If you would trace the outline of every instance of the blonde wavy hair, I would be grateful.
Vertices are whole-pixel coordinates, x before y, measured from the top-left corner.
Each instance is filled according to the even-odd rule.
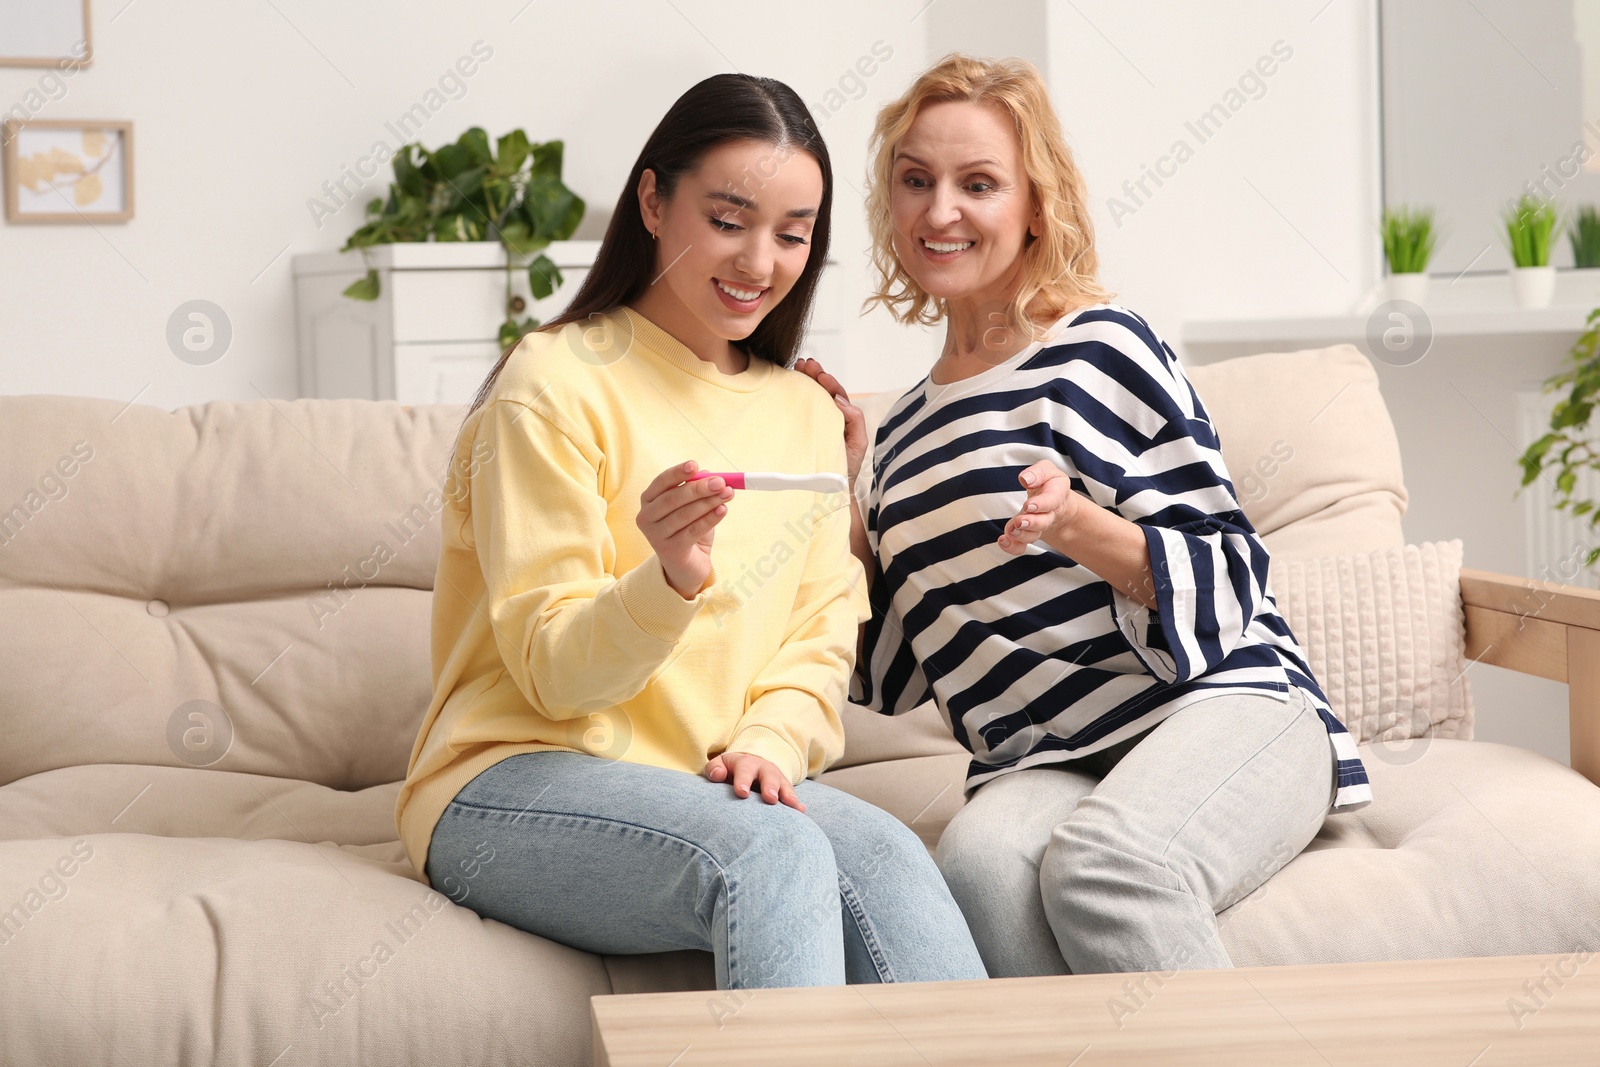
[[[947,314],[945,301],[923,290],[904,268],[894,250],[890,198],[896,152],[924,106],[939,102],[970,102],[996,105],[1010,116],[1019,141],[1023,168],[1029,179],[1032,203],[1039,210],[1041,234],[1025,237],[1023,277],[1006,313],[1010,325],[1038,340],[1043,329],[1073,307],[1110,300],[1113,294],[1097,283],[1098,262],[1084,179],[1065,140],[1042,77],[1032,63],[1016,58],[992,60],[952,52],[920,75],[904,95],[879,111],[871,141],[873,156],[867,205],[872,261],[880,279],[875,293],[863,302],[863,311],[881,304],[903,324],[937,325]]]

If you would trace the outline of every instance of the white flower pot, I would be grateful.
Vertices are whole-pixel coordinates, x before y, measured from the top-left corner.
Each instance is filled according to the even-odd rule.
[[[1388,275],[1385,281],[1385,300],[1405,300],[1421,306],[1425,301],[1428,288],[1429,275],[1423,271],[1413,273],[1396,273]]]
[[[1552,300],[1556,278],[1555,269],[1552,265],[1514,268],[1511,273],[1513,291],[1517,305],[1526,308],[1548,307]]]

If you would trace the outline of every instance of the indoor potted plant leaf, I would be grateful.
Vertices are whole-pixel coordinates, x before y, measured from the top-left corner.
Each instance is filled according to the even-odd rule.
[[[1512,273],[1513,292],[1520,307],[1548,307],[1553,295],[1555,276],[1550,257],[1553,241],[1562,228],[1562,221],[1553,203],[1524,193],[1503,215],[1505,231],[1514,265]]]
[[[1573,254],[1575,267],[1582,269],[1600,268],[1600,211],[1593,205],[1582,205],[1576,211],[1568,231],[1569,240]]]
[[[1590,425],[1600,394],[1600,308],[1593,309],[1586,319],[1586,329],[1569,352],[1569,367],[1546,380],[1543,387],[1547,393],[1567,388],[1569,393],[1552,408],[1549,431],[1528,446],[1519,461],[1523,469],[1521,486],[1525,487],[1541,476],[1554,475],[1556,509],[1578,517],[1588,516],[1590,530],[1600,527],[1600,501],[1576,498],[1578,475],[1585,469],[1600,470],[1600,440]],[[1589,549],[1583,565],[1592,566],[1600,556],[1600,547]]]
[[[1403,299],[1421,305],[1426,297],[1428,277],[1426,271],[1437,236],[1432,209],[1400,207],[1383,211],[1380,227],[1389,274],[1385,283],[1387,300]]]
[[[352,234],[340,251],[406,241],[498,241],[506,251],[506,317],[497,334],[503,349],[540,324],[533,317],[521,317],[526,302],[512,291],[512,270],[525,268],[533,298],[546,299],[562,282],[561,270],[542,252],[551,242],[569,239],[585,215],[586,203],[562,183],[563,142],[531,143],[522,129],[514,129],[491,143],[484,129],[472,126],[457,139],[430,152],[414,142],[401,147],[392,160],[394,175],[387,199],[371,199],[366,208],[367,222]],[[379,275],[369,264],[367,273],[343,291],[348,298],[374,300],[380,295]]]

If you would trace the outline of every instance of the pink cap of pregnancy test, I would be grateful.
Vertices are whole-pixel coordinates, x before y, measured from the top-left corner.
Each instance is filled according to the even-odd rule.
[[[715,477],[724,478],[726,486],[738,490],[745,489],[745,476],[743,472],[722,472],[702,471],[691,476],[688,480],[700,480]]]

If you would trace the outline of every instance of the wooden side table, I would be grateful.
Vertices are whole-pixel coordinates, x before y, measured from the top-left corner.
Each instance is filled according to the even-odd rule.
[[[1294,966],[747,991],[710,991],[592,997],[595,1064],[605,1067],[707,1067],[711,1065],[858,1065],[1050,1064],[1059,1067],[1107,1064],[1282,1065],[1447,1065],[1600,1064],[1600,946],[1563,955]]]

